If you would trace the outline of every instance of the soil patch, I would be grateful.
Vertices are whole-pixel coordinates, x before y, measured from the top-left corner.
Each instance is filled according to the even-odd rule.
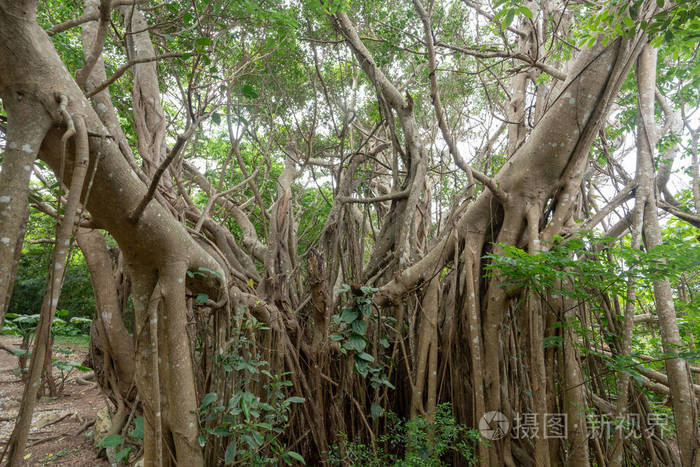
[[[26,466],[61,465],[88,466],[104,466],[109,465],[106,461],[97,457],[97,450],[93,446],[91,439],[97,412],[107,405],[105,398],[96,384],[80,384],[77,380],[82,374],[78,372],[68,377],[62,395],[56,398],[42,397],[37,403],[32,421],[28,444],[25,452]],[[24,388],[18,373],[17,358],[0,349],[0,452],[4,449],[14,426]],[[71,348],[75,353],[65,356],[58,353],[53,357],[82,363],[88,350],[76,345],[67,344],[61,346]],[[0,344],[18,349],[22,340],[12,336],[0,336]],[[58,370],[54,369],[54,377],[58,376]]]

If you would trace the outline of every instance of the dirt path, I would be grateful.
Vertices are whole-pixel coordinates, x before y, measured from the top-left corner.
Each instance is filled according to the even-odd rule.
[[[26,466],[61,465],[86,466],[105,466],[109,464],[102,459],[97,458],[97,452],[88,436],[94,432],[94,426],[84,429],[86,424],[95,420],[97,412],[106,406],[105,398],[95,384],[81,385],[75,380],[75,375],[71,375],[66,382],[63,395],[56,399],[42,398],[37,404],[32,422],[28,445],[25,454]],[[13,428],[24,388],[17,374],[17,358],[0,349],[0,452],[4,449]],[[65,360],[80,362],[84,360],[86,350],[74,345],[66,344],[76,353],[66,356]],[[0,343],[18,349],[21,339],[11,336],[0,336]],[[77,435],[82,427],[84,431]]]

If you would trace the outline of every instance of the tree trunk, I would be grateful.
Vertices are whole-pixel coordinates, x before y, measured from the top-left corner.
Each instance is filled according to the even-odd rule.
[[[654,95],[656,76],[657,50],[646,44],[637,63],[638,103],[639,114],[637,140],[639,185],[648,194],[644,208],[644,218],[643,231],[647,249],[651,250],[663,243],[656,205],[656,194],[653,181],[654,167],[653,163],[656,141],[656,132],[654,120]],[[697,405],[692,388],[692,377],[686,360],[677,357],[665,359],[665,365],[668,376],[677,436],[683,466],[695,466],[700,460],[698,449],[700,442],[697,422]],[[664,352],[674,355],[683,346],[678,329],[671,285],[667,278],[653,280],[654,294]]]

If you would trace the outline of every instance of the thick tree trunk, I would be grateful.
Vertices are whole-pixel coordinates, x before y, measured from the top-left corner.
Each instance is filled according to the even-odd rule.
[[[127,164],[118,147],[111,138],[90,137],[90,171],[96,162],[99,152],[102,156],[87,205],[96,224],[109,230],[116,239],[130,264],[143,270],[158,271],[170,270],[168,264],[185,264],[176,269],[182,277],[175,277],[175,272],[169,274],[163,286],[182,294],[181,298],[174,297],[165,304],[166,316],[179,326],[171,337],[169,326],[163,333],[170,355],[164,352],[165,361],[171,361],[179,365],[168,369],[172,380],[181,382],[179,387],[184,397],[191,399],[183,406],[189,408],[171,416],[167,429],[174,434],[176,456],[183,456],[184,465],[201,465],[200,449],[196,441],[197,417],[190,409],[195,409],[197,405],[191,364],[185,364],[192,354],[181,347],[189,343],[180,339],[184,332],[184,295],[185,280],[191,289],[207,291],[214,298],[217,294],[211,290],[219,284],[219,279],[214,276],[193,280],[184,275],[186,270],[202,267],[215,271],[220,271],[218,264],[193,240],[176,220],[156,202],[149,203],[138,222],[133,224],[128,215],[141,201],[146,191],[146,187]],[[68,96],[68,113],[84,115],[89,135],[107,135],[106,130],[56,53],[46,34],[34,20],[34,6],[5,1],[0,3],[0,95],[4,102],[12,99],[13,86],[17,83],[26,83],[28,96],[52,103],[54,94]],[[44,139],[40,155],[59,175],[60,161],[60,129],[52,128]],[[140,393],[148,387],[151,366],[146,364],[145,371],[138,373],[139,361],[137,357],[137,384]],[[35,110],[26,120],[38,122],[48,119],[52,108]],[[63,178],[68,181],[74,172],[74,165],[67,162]],[[145,318],[145,307],[137,307],[136,316],[137,324]],[[148,414],[148,406],[153,407],[151,398],[141,397]],[[146,439],[153,439],[156,434],[151,431]],[[147,458],[152,457],[152,452],[147,452]],[[139,291],[148,290],[139,285]]]
[[[98,328],[100,351],[108,355],[114,367],[121,397],[128,399],[134,380],[134,348],[133,341],[124,324],[122,304],[119,296],[118,285],[115,281],[113,269],[113,262],[103,235],[97,231],[79,228],[76,233],[76,239],[83,254],[88,267],[96,304],[95,324]]]
[[[51,124],[52,118],[44,109],[42,101],[47,100],[48,96],[36,96],[31,85],[23,84],[21,80],[14,80],[11,86],[6,84],[6,91],[3,95],[3,105],[8,115],[8,123],[4,156],[0,173],[0,329],[2,328],[12,292],[13,278],[18,256],[17,248],[21,251],[23,226],[27,219],[29,182],[34,162],[36,158],[42,141]],[[0,56],[0,67],[5,67],[4,59]],[[3,82],[0,77],[0,88]]]
[[[2,330],[4,318],[9,308],[18,267],[24,241],[25,234],[30,211],[29,204],[27,204],[23,216],[24,219],[21,224],[20,227],[15,244],[15,247],[13,255],[13,261],[10,267],[8,282],[6,284],[0,285],[0,294],[4,286],[5,297],[0,299],[0,327]],[[23,368],[22,364],[19,368]],[[3,280],[1,277],[0,282]]]
[[[639,185],[648,197],[644,205],[644,218],[643,229],[645,241],[648,251],[663,243],[659,223],[653,179],[654,170],[653,159],[657,137],[654,119],[654,95],[656,76],[657,50],[646,44],[637,64],[638,106],[639,114],[637,140]],[[700,437],[697,422],[697,405],[692,388],[692,378],[687,361],[680,358],[667,358],[665,362],[669,383],[677,436],[683,466],[695,466],[700,460]],[[677,353],[683,345],[679,333],[674,304],[673,294],[669,280],[664,278],[654,280],[653,284],[656,307],[664,352],[671,354]]]
[[[47,378],[51,377],[50,365],[48,370],[44,369],[47,356],[50,352],[51,342],[51,328],[62,287],[68,248],[80,206],[80,199],[88,167],[88,141],[87,130],[83,118],[69,116],[72,120],[64,136],[65,140],[74,134],[74,166],[64,214],[57,232],[49,277],[49,286],[43,301],[31,356],[29,372],[16,424],[5,452],[8,456],[10,465],[18,466],[23,463],[24,451],[30,427],[42,372],[46,374]]]
[[[413,111],[413,100],[383,74],[346,13],[333,14],[334,23],[376,89],[394,151],[393,172],[393,192],[368,200],[352,199],[355,169],[378,153],[354,154],[339,186],[322,238],[325,251],[309,253],[309,292],[302,289],[299,271],[293,188],[300,158],[292,146],[278,182],[275,202],[263,216],[267,238],[262,242],[244,209],[223,197],[195,167],[186,167],[187,174],[210,198],[202,213],[178,182],[194,231],[217,247],[195,241],[161,198],[144,204],[147,177],[134,163],[104,90],[93,98],[94,112],[34,19],[31,3],[0,1],[0,98],[11,101],[16,82],[28,83],[26,95],[42,105],[30,108],[31,119],[52,121],[56,94],[68,96],[68,113],[84,115],[88,127],[91,170],[100,158],[92,192],[86,204],[95,225],[110,231],[121,247],[134,283],[135,328],[131,363],[128,333],[116,318],[121,312],[104,240],[99,232],[80,232],[100,309],[99,322],[121,383],[133,377],[145,410],[144,465],[202,465],[205,461],[198,442],[198,396],[213,389],[225,400],[233,387],[210,357],[226,351],[231,311],[243,306],[272,329],[256,338],[274,372],[290,371],[294,389],[310,400],[294,410],[289,423],[308,430],[304,452],[326,451],[338,431],[374,439],[374,430],[364,413],[373,394],[386,398],[387,392],[356,389],[366,382],[355,375],[351,357],[341,356],[327,338],[332,328],[331,315],[343,298],[334,298],[333,287],[348,280],[367,280],[382,286],[377,302],[386,306],[380,313],[399,317],[398,330],[409,324],[409,351],[402,349],[404,360],[391,377],[402,382],[392,406],[403,414],[430,416],[441,399],[451,399],[462,423],[478,424],[484,412],[536,413],[540,434],[544,431],[544,414],[562,406],[569,415],[569,446],[537,437],[531,445],[507,439],[478,447],[484,465],[557,464],[561,453],[568,452],[574,465],[587,465],[589,455],[583,411],[586,403],[576,338],[566,330],[564,351],[544,348],[544,339],[555,336],[554,315],[539,296],[529,295],[523,307],[503,287],[507,278],[486,275],[484,254],[503,251],[493,243],[527,247],[533,255],[574,222],[591,143],[641,46],[641,35],[580,51],[549,109],[540,104],[537,123],[529,137],[524,138],[525,71],[514,79],[517,121],[511,127],[512,156],[493,179],[459,166],[485,186],[481,193],[464,211],[454,209],[454,222],[431,249],[427,249],[431,200],[426,185],[429,157]],[[134,115],[145,172],[152,175],[166,153],[155,63],[135,67]],[[125,8],[129,58],[155,56],[143,15],[131,6]],[[195,313],[210,314],[215,330],[204,336],[195,363],[188,325],[188,296],[202,292],[210,297]],[[440,106],[433,38],[429,15],[416,0],[429,49],[431,92],[442,135],[459,155]],[[374,238],[374,251],[364,271],[362,237],[357,234],[357,201],[376,206],[381,230]],[[36,143],[44,139],[39,156],[60,174],[60,138],[63,128],[46,126]],[[230,232],[207,216],[218,202],[241,227],[243,250]],[[104,67],[97,56],[86,88],[103,80]],[[207,446],[206,462],[214,462],[221,447],[216,440]],[[93,27],[85,25],[85,50],[94,50]],[[68,160],[63,180],[76,176],[75,166]],[[668,283],[658,286],[658,298],[669,299]],[[554,392],[563,379],[571,390],[564,396]],[[678,379],[668,372],[675,405]],[[660,321],[672,319],[673,308],[659,311]],[[86,10],[96,11],[97,0],[86,0]],[[446,398],[439,389],[444,381],[452,394]],[[136,206],[146,206],[141,216],[131,216]],[[396,136],[395,124],[401,124],[402,144]],[[399,356],[402,333],[391,358]],[[451,281],[448,286],[440,282],[443,271]],[[601,461],[606,457],[599,445],[595,451]],[[343,264],[347,250],[351,265]],[[562,305],[560,316],[572,308]],[[618,414],[628,405],[622,399]],[[321,262],[331,260],[327,272]]]

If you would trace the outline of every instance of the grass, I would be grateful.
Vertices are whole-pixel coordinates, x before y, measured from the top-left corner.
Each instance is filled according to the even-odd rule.
[[[86,351],[89,347],[90,339],[90,335],[64,336],[58,335],[54,337],[54,346],[66,347],[70,348],[75,351]]]
[[[88,334],[82,335],[83,334],[74,336],[58,335],[54,336],[54,346],[67,347],[75,351],[87,351],[89,347],[90,337]],[[0,332],[0,336],[10,336],[22,338],[16,334],[7,332]]]

